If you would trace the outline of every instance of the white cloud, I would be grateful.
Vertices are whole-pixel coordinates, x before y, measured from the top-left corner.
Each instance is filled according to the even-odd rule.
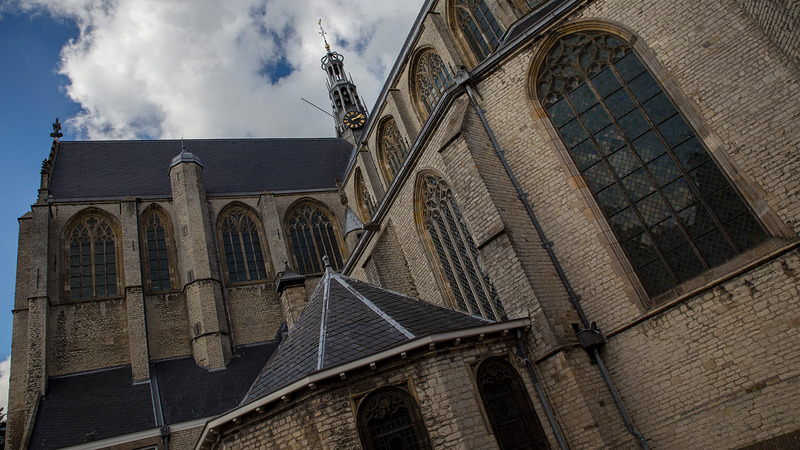
[[[14,6],[30,13],[45,13],[77,22],[81,35],[62,48],[60,72],[70,79],[65,92],[83,107],[83,112],[65,123],[82,138],[142,138],[279,136],[323,136],[333,134],[333,120],[300,100],[301,96],[329,111],[330,106],[319,61],[325,52],[316,22],[322,17],[333,49],[345,55],[346,70],[352,73],[362,97],[371,108],[423,1],[380,0],[241,0],[233,1],[218,0],[13,0]],[[280,58],[294,70],[287,76],[272,83],[269,75]]]
[[[8,398],[9,390],[10,366],[10,354],[4,361],[0,361],[0,408],[2,408],[3,412],[7,413]]]

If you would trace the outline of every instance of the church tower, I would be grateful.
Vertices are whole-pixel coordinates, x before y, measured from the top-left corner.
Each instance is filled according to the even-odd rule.
[[[331,50],[326,38],[326,33],[322,27],[320,19],[320,32],[325,42],[326,54],[321,60],[321,67],[327,74],[326,85],[328,89],[333,111],[333,115],[335,122],[337,137],[346,139],[354,144],[358,143],[367,115],[367,110],[357,92],[356,86],[352,79],[344,70],[344,57],[338,53]]]

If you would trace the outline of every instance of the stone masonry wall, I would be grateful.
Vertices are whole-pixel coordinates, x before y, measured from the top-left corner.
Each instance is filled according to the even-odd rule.
[[[776,45],[800,67],[800,3],[792,0],[736,0],[744,9],[753,18]]]

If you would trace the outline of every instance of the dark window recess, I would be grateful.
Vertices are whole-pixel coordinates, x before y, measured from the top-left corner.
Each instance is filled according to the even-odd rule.
[[[358,428],[363,448],[367,450],[392,450],[396,449],[413,450],[420,450],[432,448],[417,405],[413,398],[403,389],[396,387],[386,387],[378,390],[365,397],[358,410]]]
[[[70,298],[76,299],[117,295],[116,260],[115,233],[112,227],[101,218],[97,216],[88,216],[82,219],[69,230],[67,237],[69,244],[69,253],[68,257]]]
[[[751,211],[714,162],[705,147],[628,43],[615,36],[599,32],[579,32],[562,37],[550,52],[537,80],[537,92],[573,161],[580,171],[646,290],[653,297],[764,241],[768,236]]]
[[[332,220],[329,215],[318,206],[309,202],[304,202],[297,205],[287,214],[288,218],[287,226],[291,242],[296,269],[299,274],[313,274],[322,272],[324,268],[323,257],[327,255],[333,270],[339,270],[343,265],[342,257],[339,248],[339,239],[336,234]]]
[[[258,221],[242,209],[235,208],[224,215],[221,221],[221,237],[228,276],[230,282],[240,282],[267,279],[265,262],[260,242]]]

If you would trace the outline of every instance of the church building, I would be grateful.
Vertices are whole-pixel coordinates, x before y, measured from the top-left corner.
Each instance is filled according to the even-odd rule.
[[[358,448],[369,449],[800,448],[800,45],[800,3],[782,0],[426,0],[371,110],[345,69],[345,57],[326,43],[320,66],[329,93],[336,137],[122,141],[62,141],[58,119],[32,208],[20,218],[7,440],[11,449],[166,449]]]

